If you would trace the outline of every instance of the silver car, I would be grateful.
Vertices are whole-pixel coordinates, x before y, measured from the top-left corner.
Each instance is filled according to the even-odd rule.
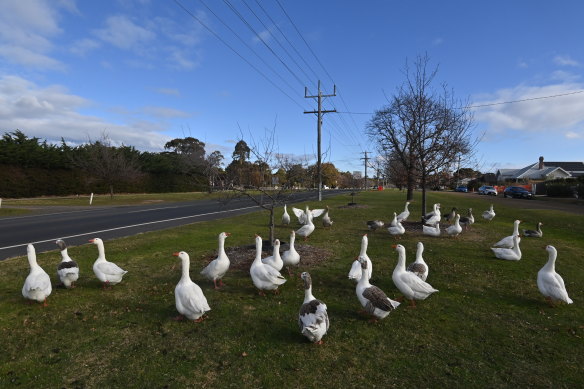
[[[478,190],[478,194],[483,195],[492,195],[496,196],[497,194],[497,190],[492,186],[481,186]]]

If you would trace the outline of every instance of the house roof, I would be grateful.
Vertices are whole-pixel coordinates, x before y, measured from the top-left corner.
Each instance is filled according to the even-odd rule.
[[[551,166],[560,167],[566,171],[571,172],[583,172],[584,174],[584,162],[546,162],[545,161],[544,166]]]
[[[520,169],[499,169],[498,171],[499,179],[530,179],[534,180],[545,179],[549,175],[553,173],[559,173],[567,177],[574,176],[571,172],[562,167],[555,165],[555,162],[549,162],[544,164],[543,168],[539,170],[539,163],[532,164]],[[580,163],[573,163],[577,166],[576,164],[581,164],[584,170],[584,164]],[[572,163],[564,163],[568,165]],[[581,174],[584,174],[583,170]]]

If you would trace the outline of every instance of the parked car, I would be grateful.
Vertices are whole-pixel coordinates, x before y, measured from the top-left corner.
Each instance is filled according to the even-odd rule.
[[[522,187],[513,186],[505,188],[505,189],[503,193],[504,197],[521,198],[530,199],[534,196],[531,192],[524,188]]]
[[[478,194],[481,195],[492,195],[496,196],[497,194],[497,190],[492,186],[481,186],[478,190]]]
[[[458,186],[455,188],[455,192],[462,192],[466,193],[468,192],[468,188],[465,186]]]

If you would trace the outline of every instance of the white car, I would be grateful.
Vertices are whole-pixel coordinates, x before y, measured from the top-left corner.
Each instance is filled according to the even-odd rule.
[[[481,186],[478,190],[478,194],[483,195],[492,195],[496,196],[497,194],[497,190],[492,186]]]

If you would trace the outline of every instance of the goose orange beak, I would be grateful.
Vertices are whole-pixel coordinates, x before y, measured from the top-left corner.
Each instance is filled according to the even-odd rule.
[[[175,256],[179,256],[179,252],[175,252],[171,255]]]

